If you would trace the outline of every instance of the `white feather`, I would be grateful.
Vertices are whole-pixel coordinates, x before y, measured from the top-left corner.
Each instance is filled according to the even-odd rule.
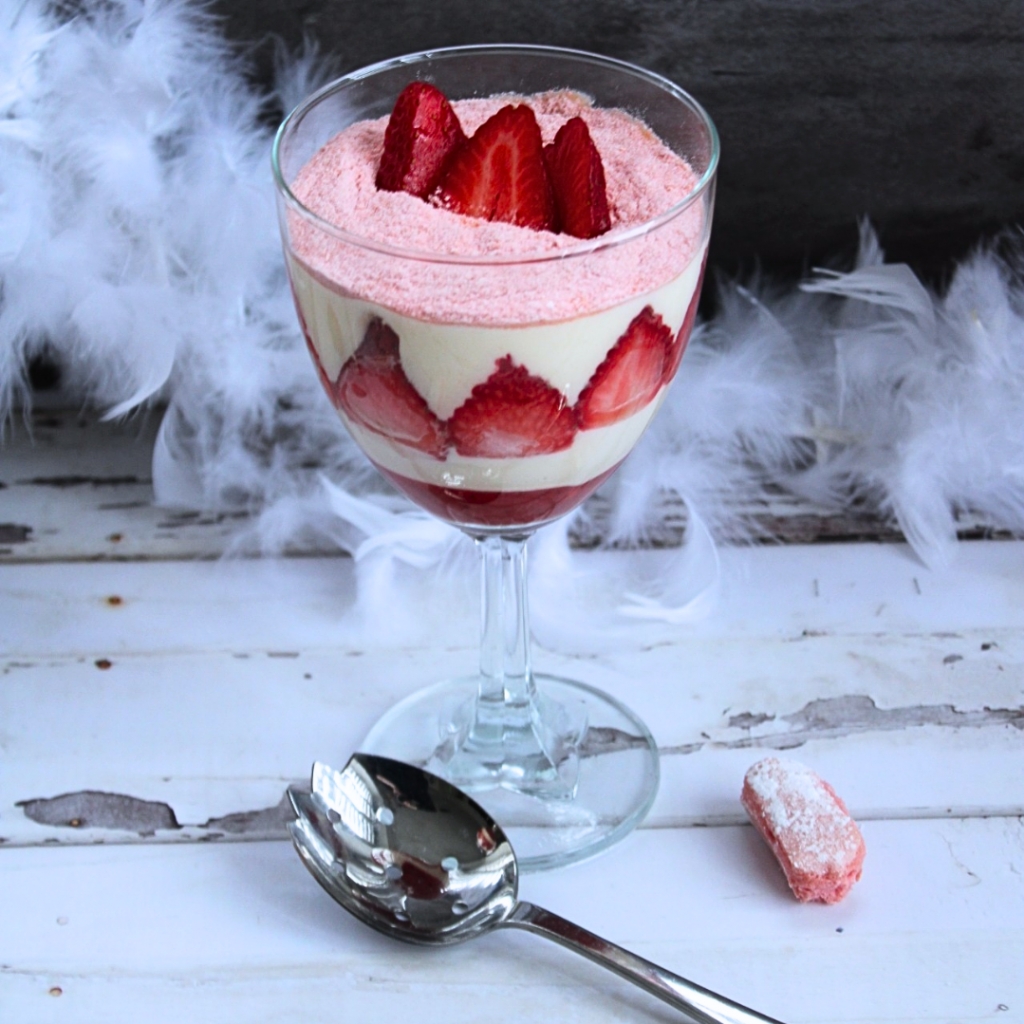
[[[152,460],[157,501],[253,516],[234,549],[276,553],[309,536],[357,554],[361,593],[357,611],[363,623],[403,616],[408,629],[450,628],[401,597],[430,602],[430,587],[443,584],[462,594],[476,589],[471,546],[390,494],[341,428],[309,365],[283,272],[268,162],[270,137],[261,115],[275,103],[286,111],[334,70],[312,44],[294,61],[279,53],[277,85],[269,95],[256,94],[205,9],[190,0],[81,0],[77,17],[61,23],[46,0],[0,0],[0,423],[31,400],[25,377],[28,360],[45,347],[60,357],[70,395],[119,416],[147,401],[168,403]],[[904,266],[886,263],[876,236],[865,222],[857,264],[851,272],[822,271],[800,288],[780,288],[760,280],[719,284],[719,314],[696,330],[677,380],[648,433],[604,492],[611,505],[609,541],[628,545],[651,537],[665,509],[685,507],[690,526],[684,547],[671,557],[632,558],[626,575],[606,580],[600,557],[581,561],[568,547],[565,520],[537,538],[533,590],[540,632],[549,640],[587,647],[597,613],[604,637],[649,636],[707,611],[718,573],[714,543],[758,536],[750,515],[780,487],[839,508],[856,500],[894,518],[922,559],[939,567],[955,555],[957,513],[974,510],[996,527],[1024,532],[1024,299],[1017,267],[983,249],[961,264],[944,296],[934,295]]]

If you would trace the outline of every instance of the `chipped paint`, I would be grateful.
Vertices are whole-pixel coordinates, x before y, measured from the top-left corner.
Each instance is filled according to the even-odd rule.
[[[762,713],[753,713],[745,712],[738,715],[734,715],[729,718],[728,722],[729,728],[752,729],[766,722],[774,720],[775,716],[770,714]]]
[[[20,807],[27,818],[41,825],[80,832],[95,830],[134,834],[142,838],[152,838],[163,832],[164,839],[174,836],[195,841],[215,841],[227,835],[250,839],[285,838],[292,815],[286,793],[275,806],[214,817],[199,825],[180,823],[173,808],[165,802],[147,800],[124,794],[93,790],[83,790],[46,798],[36,798],[19,801],[14,805]],[[60,842],[65,840],[50,837],[42,842]]]
[[[238,836],[269,835],[285,835],[288,823],[294,817],[286,793],[279,802],[272,807],[257,810],[238,812],[210,819],[200,827],[207,830]]]
[[[46,798],[36,798],[16,802],[29,819],[43,825],[79,829],[112,829],[135,832],[142,836],[151,836],[160,830],[179,830],[180,826],[172,808],[166,803],[145,800],[126,795],[93,790],[83,790]]]
[[[0,523],[0,544],[9,545],[28,543],[34,530],[31,526],[13,523]]]
[[[797,712],[777,717],[789,729],[752,735],[748,732],[754,725],[774,721],[774,717],[747,713],[731,716],[727,727],[745,730],[748,734],[731,740],[713,740],[661,748],[662,755],[693,753],[707,746],[722,749],[765,748],[780,750],[793,749],[813,740],[836,739],[856,734],[899,730],[928,726],[947,728],[983,728],[1009,726],[1024,732],[1024,706],[1013,708],[985,708],[978,710],[959,710],[951,704],[910,706],[887,709],[878,707],[872,696],[853,695],[812,700]]]
[[[835,740],[861,733],[903,731],[923,726],[952,729],[1007,728],[1024,731],[1024,707],[990,707],[977,710],[960,710],[951,704],[917,705],[892,708],[880,708],[872,697],[858,693],[839,697],[810,700],[796,712],[775,716],[761,712],[730,713],[725,727],[733,736],[703,732],[694,742],[660,748],[663,756],[687,755],[706,750],[762,749],[789,750],[817,740]],[[227,813],[196,824],[181,823],[171,804],[118,793],[86,790],[17,801],[26,818],[58,833],[33,841],[47,843],[124,842],[126,835],[158,841],[205,841],[286,838],[290,814],[285,796],[272,806]],[[582,754],[589,758],[632,748],[644,742],[638,737],[616,729],[595,728],[587,735]]]
[[[592,727],[587,730],[584,740],[580,747],[579,757],[593,757],[640,747],[646,747],[647,743],[646,739],[611,727]]]
[[[17,480],[17,484],[64,489],[86,486],[99,487],[114,487],[127,485],[146,484],[152,484],[151,479],[142,479],[134,475],[120,475],[106,477],[68,474],[55,476],[39,476],[24,480]]]

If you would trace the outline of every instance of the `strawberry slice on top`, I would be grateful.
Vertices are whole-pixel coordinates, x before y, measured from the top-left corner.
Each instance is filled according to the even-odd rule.
[[[444,458],[448,445],[445,424],[436,416],[408,378],[400,363],[398,335],[378,318],[370,321],[360,346],[344,365],[333,387],[334,402],[354,422],[376,433],[440,459]]]
[[[432,84],[415,80],[404,88],[397,99],[385,131],[384,148],[376,179],[376,188],[385,191],[403,191],[425,199],[437,186],[455,153],[467,140],[457,116],[445,95]]]
[[[581,238],[592,238],[607,232],[611,226],[603,163],[585,122],[580,116],[575,116],[560,127],[553,142],[544,148],[544,156],[553,190],[559,229],[564,233]]]
[[[508,104],[480,126],[471,138],[455,154],[442,180],[438,194],[438,204],[454,212],[491,221],[502,221],[538,230],[555,230],[555,208],[551,187],[544,161],[541,132],[533,110],[524,104]]]
[[[467,457],[514,458],[553,453],[570,447],[576,432],[575,418],[563,395],[540,377],[532,374],[523,366],[515,364],[509,354],[497,360],[495,370],[487,380],[473,388],[470,396],[453,414],[448,423],[449,436],[457,452]]]
[[[662,385],[665,362],[672,342],[672,332],[652,307],[646,306],[634,319],[594,372],[578,399],[575,409],[578,425],[583,430],[610,425],[637,412],[653,399]]]

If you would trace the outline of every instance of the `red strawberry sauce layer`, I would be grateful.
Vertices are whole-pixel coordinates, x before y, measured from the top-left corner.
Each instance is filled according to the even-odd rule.
[[[446,521],[470,530],[474,527],[485,529],[521,526],[537,526],[553,521],[575,508],[608,479],[618,466],[614,466],[584,484],[522,491],[481,491],[443,487],[410,479],[376,465],[381,474],[426,511]]]

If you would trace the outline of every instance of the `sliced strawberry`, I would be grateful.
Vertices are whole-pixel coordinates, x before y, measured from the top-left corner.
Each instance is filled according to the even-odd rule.
[[[697,313],[707,259],[707,251],[705,252],[699,275],[696,289],[686,313],[682,324],[670,349],[666,360],[663,380],[666,385],[671,381],[677,372],[694,325]]]
[[[474,387],[470,396],[453,414],[448,424],[450,439],[460,455],[496,458],[512,458],[552,453],[569,447],[576,432],[574,416],[563,395],[540,377],[530,374],[525,367],[515,365],[509,354],[496,361],[496,369],[485,382]]]
[[[456,150],[465,143],[466,138],[456,114],[444,94],[434,86],[422,81],[415,81],[406,86],[396,101],[385,132],[384,148],[375,183],[379,190],[402,191],[424,198],[435,189]]]
[[[438,198],[440,205],[461,214],[493,221],[502,221],[539,230],[554,230],[554,202],[543,156],[543,147],[539,125],[531,108],[525,105],[507,105],[482,124],[468,142],[457,151],[441,183]]]
[[[399,359],[399,339],[396,333],[379,319],[373,319],[368,326],[361,345],[343,366],[333,389],[334,401],[351,420],[372,431],[441,459],[448,446],[445,426],[432,411],[406,376]]]
[[[566,122],[558,131],[553,142],[544,148],[544,156],[553,190],[559,231],[580,238],[591,238],[607,232],[611,225],[603,163],[585,122],[581,117],[575,116]]]
[[[665,362],[672,342],[671,330],[651,307],[647,306],[636,316],[596,370],[580,395],[576,407],[576,416],[581,430],[609,425],[633,414],[652,400],[661,386]]]
[[[379,318],[375,317],[369,321],[361,343],[353,357],[365,360],[374,359],[391,359],[398,361],[400,357],[400,340],[396,332]]]

